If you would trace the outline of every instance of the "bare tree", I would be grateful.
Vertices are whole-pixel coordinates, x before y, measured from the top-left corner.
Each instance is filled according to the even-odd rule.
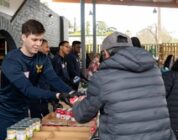
[[[158,39],[157,30],[157,26],[155,25],[151,25],[143,29],[139,32],[138,31],[137,35],[140,39],[143,44],[158,44]],[[167,43],[171,42],[172,38],[168,31],[167,32],[165,28],[161,28],[163,29],[160,31],[160,36],[163,43]]]

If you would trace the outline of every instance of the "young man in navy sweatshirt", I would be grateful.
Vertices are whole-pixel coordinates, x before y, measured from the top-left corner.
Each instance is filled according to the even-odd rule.
[[[22,26],[22,35],[21,37],[22,41],[22,45],[20,48],[13,50],[7,54],[2,64],[2,81],[0,93],[0,140],[4,140],[6,137],[6,132],[7,128],[15,123],[28,116],[28,99],[35,99],[54,100],[62,98],[70,98],[74,93],[71,88],[64,83],[56,74],[53,69],[49,59],[46,55],[38,52],[41,46],[45,30],[42,24],[38,21],[32,19],[25,22]],[[56,92],[53,92],[48,90],[44,90],[37,87],[40,76],[44,76],[52,87],[54,88]]]

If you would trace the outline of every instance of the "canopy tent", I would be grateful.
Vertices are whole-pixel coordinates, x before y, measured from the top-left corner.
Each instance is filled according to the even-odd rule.
[[[177,8],[178,6],[178,0],[95,0],[96,2],[94,3],[99,4],[115,5],[121,5],[136,6],[143,6],[158,7],[162,7]],[[64,2],[69,3],[67,2],[72,3],[80,3],[80,0],[53,0],[53,2]],[[92,3],[92,0],[85,0],[85,3]]]
[[[82,58],[82,64],[83,72],[84,72],[86,67],[86,63],[85,58],[86,60],[85,43],[85,5],[86,3],[90,3],[93,4],[93,15],[92,13],[93,19],[93,51],[96,52],[96,9],[95,5],[98,4],[115,5],[119,5],[136,6],[140,6],[157,7],[161,7],[174,8],[178,8],[178,0],[53,0],[53,2],[57,2],[74,3],[80,3],[81,7],[81,34]],[[158,24],[160,24],[160,13],[158,8]],[[160,30],[159,28],[158,30]]]

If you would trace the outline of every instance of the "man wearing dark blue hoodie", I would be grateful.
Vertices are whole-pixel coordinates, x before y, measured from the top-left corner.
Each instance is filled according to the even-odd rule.
[[[81,80],[80,62],[80,57],[79,57],[81,46],[80,47],[81,43],[80,41],[73,41],[72,44],[72,49],[70,54],[66,57],[67,59],[67,64],[68,62],[67,68],[68,72],[72,82],[73,82],[73,86],[72,84],[73,89],[78,90],[79,84]]]
[[[74,90],[78,90],[79,84],[82,81],[86,83],[88,80],[83,74],[81,71],[80,64],[80,59],[79,54],[80,56],[81,42],[79,41],[73,41],[72,44],[72,48],[71,53],[69,53],[67,57],[66,57],[68,65],[67,64],[67,69],[72,82],[72,87]]]
[[[41,46],[45,30],[42,24],[38,21],[32,19],[25,22],[22,26],[22,45],[20,48],[13,50],[7,54],[2,64],[2,81],[0,93],[0,140],[4,140],[6,137],[6,132],[7,128],[15,123],[28,116],[28,99],[35,99],[54,100],[62,98],[63,99],[70,98],[74,92],[71,88],[64,83],[55,73],[50,62],[49,58],[44,54],[38,52]],[[38,88],[38,81],[41,76],[44,76],[52,87],[57,91],[53,92],[45,90]]]

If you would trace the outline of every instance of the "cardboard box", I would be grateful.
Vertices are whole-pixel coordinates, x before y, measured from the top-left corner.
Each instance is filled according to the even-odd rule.
[[[60,119],[56,118],[56,113],[53,112],[45,116],[42,120],[42,125],[40,132],[35,132],[33,137],[32,140],[90,140],[91,136],[92,136],[91,129],[91,128],[96,127],[96,119],[95,119],[88,123],[84,124],[80,124],[75,121],[72,121]]]
[[[43,117],[42,121],[42,125],[57,126],[68,126],[68,121],[64,120],[65,119],[60,119],[56,118],[56,113],[54,112],[52,112],[50,113],[44,117]]]
[[[77,138],[65,137],[60,137],[60,139],[56,137],[54,138],[50,139],[52,138],[48,139],[45,140],[49,140],[86,140],[82,138]],[[88,140],[90,139],[85,139]]]
[[[83,127],[91,127],[96,125],[96,119],[94,119],[88,123],[82,124],[78,123],[75,121],[68,120],[56,118],[56,114],[55,112],[51,112],[42,119],[42,125],[51,126],[68,126]]]
[[[34,132],[32,139],[33,140],[46,140],[48,138],[53,138],[54,137],[54,133],[51,131],[46,132],[44,131],[45,132],[42,131],[40,132]]]
[[[70,132],[70,131],[73,132],[90,132],[90,127],[69,127],[61,126],[63,127],[59,126],[42,126],[41,131],[63,131],[67,132],[65,131]]]
[[[58,138],[62,137],[71,138],[82,138],[84,140],[88,140],[90,137],[90,133],[84,132],[73,132],[69,131],[71,132],[67,131],[69,132],[61,131],[57,131],[59,132],[54,132],[54,137],[58,137]]]
[[[58,140],[56,139],[60,140],[58,139],[63,140],[89,140],[90,138],[91,137],[89,132],[75,132],[71,130],[72,131],[62,131],[58,130],[60,131],[47,131],[35,132],[32,138],[32,140],[53,140],[51,139],[56,140],[54,139]]]

